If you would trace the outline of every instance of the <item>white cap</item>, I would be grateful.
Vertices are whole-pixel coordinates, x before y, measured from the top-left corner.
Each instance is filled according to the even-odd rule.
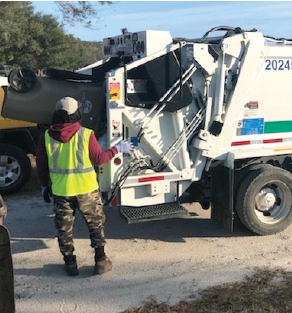
[[[64,110],[67,111],[68,115],[70,115],[76,112],[79,106],[77,100],[71,97],[65,97],[63,98],[62,98],[56,102],[56,111],[60,110]]]

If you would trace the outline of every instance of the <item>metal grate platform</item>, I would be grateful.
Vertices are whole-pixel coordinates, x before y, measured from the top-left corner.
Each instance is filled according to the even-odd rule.
[[[153,220],[158,220],[172,218],[188,216],[188,212],[183,206],[176,202],[172,202],[174,203],[169,203],[157,205],[150,206],[136,207],[121,207],[120,212],[123,218],[125,218],[128,224],[148,221]]]

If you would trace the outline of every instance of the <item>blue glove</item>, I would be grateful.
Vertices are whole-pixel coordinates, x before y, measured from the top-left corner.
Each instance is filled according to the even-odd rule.
[[[43,198],[46,203],[51,203],[51,199],[50,198],[52,197],[52,193],[51,186],[47,186],[47,187],[42,186],[41,189]]]
[[[123,153],[129,154],[132,152],[130,151],[134,149],[134,146],[132,142],[128,142],[123,140],[121,141],[116,145],[115,146],[115,147],[120,154],[120,152]]]

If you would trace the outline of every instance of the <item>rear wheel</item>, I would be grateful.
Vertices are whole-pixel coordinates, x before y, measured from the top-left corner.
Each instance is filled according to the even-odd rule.
[[[292,221],[292,175],[286,170],[272,166],[263,165],[263,166],[255,170],[248,174],[240,185],[236,201],[236,210],[241,221],[247,228],[256,233],[262,235],[268,235],[277,233],[288,227]]]
[[[30,176],[31,170],[31,164],[29,159],[26,153],[21,149],[15,146],[8,144],[1,144],[0,147],[0,193],[2,194],[14,192],[18,190],[26,183]]]

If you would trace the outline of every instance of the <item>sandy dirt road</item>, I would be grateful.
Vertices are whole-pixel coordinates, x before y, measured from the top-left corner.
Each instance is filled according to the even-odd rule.
[[[134,306],[142,305],[147,299],[152,298],[172,304],[188,299],[206,287],[243,279],[246,274],[252,273],[255,267],[284,268],[292,271],[291,255],[292,247],[292,227],[276,235],[264,237],[257,236],[244,229],[236,229],[232,235],[209,219],[209,211],[202,211],[197,204],[186,204],[191,213],[188,218],[159,221],[129,225],[120,217],[117,209],[106,209],[106,232],[107,242],[106,251],[113,263],[113,270],[102,276],[92,276],[93,266],[93,252],[89,245],[87,228],[82,218],[77,214],[74,231],[74,239],[80,272],[79,276],[73,278],[66,276],[63,267],[63,261],[57,245],[56,232],[54,227],[52,205],[44,203],[36,186],[34,173],[30,182],[21,193],[3,197],[8,207],[8,216],[4,223],[11,232],[15,280],[16,308],[18,313],[117,313]]]

